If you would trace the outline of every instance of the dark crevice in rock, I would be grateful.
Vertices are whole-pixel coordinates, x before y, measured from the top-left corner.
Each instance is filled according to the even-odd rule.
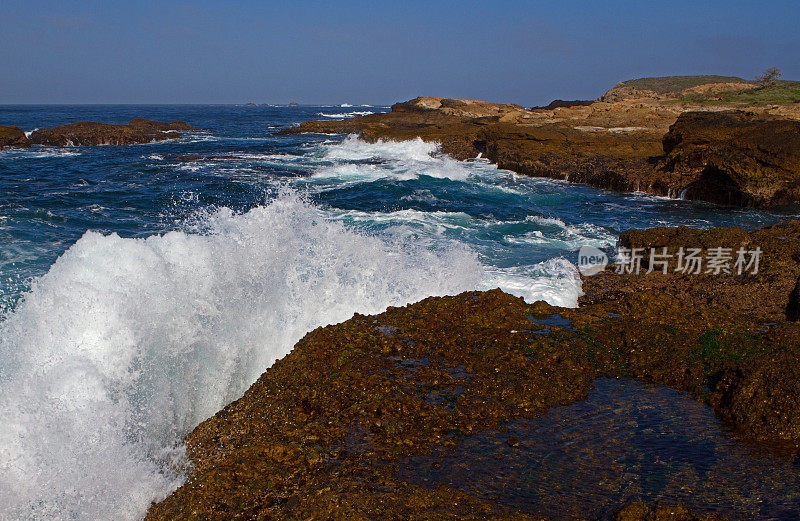
[[[786,308],[786,317],[788,321],[797,322],[800,318],[800,279],[799,277],[797,283],[795,286],[789,297],[788,304]]]
[[[708,165],[701,174],[700,178],[687,186],[684,193],[684,198],[690,200],[698,200],[721,205],[741,207],[753,206],[754,202],[753,196],[744,192],[736,181],[727,173],[713,166]]]

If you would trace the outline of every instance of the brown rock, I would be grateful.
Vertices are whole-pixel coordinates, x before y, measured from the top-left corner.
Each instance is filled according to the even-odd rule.
[[[680,505],[671,506],[661,505],[651,507],[639,502],[635,502],[627,505],[615,515],[614,520],[617,521],[718,521],[724,518],[719,516],[710,514],[700,515],[695,514]]]
[[[27,146],[27,142],[25,134],[22,130],[15,126],[0,126],[0,148],[7,146]]]
[[[739,111],[721,112],[689,112],[682,114],[664,137],[663,142],[666,163],[663,168],[670,176],[680,176],[680,189],[684,191],[686,199],[701,200],[736,206],[776,207],[800,200],[800,122]]]
[[[511,421],[538,417],[554,406],[582,400],[597,376],[621,376],[682,390],[707,403],[742,437],[795,454],[800,450],[800,329],[781,314],[789,289],[780,272],[799,269],[800,221],[749,233],[735,229],[706,230],[662,229],[624,234],[625,245],[744,244],[764,249],[763,276],[694,279],[694,285],[705,287],[686,295],[688,284],[656,272],[626,281],[608,273],[587,279],[587,297],[580,309],[555,308],[541,302],[530,305],[499,290],[428,299],[372,317],[357,315],[342,324],[320,328],[303,337],[290,354],[270,367],[242,398],[196,428],[185,440],[194,468],[191,480],[149,512],[147,519],[385,519],[542,519],[468,494],[453,487],[426,488],[400,479],[396,466],[408,456],[429,457],[456,444],[458,437],[491,432],[506,446],[523,446],[503,429]],[[631,504],[620,510],[611,498],[598,498],[598,511],[618,511],[618,521],[711,520],[719,517],[693,514],[681,506]],[[595,279],[631,289],[613,294],[601,291]],[[737,301],[750,291],[764,308]],[[548,318],[557,313],[560,321],[548,325]],[[732,510],[732,518],[748,517]],[[717,293],[715,286],[730,287]]]
[[[121,125],[90,122],[81,122],[35,131],[29,138],[30,144],[61,147],[66,146],[123,145],[144,143],[179,138],[180,134],[173,130],[190,130],[194,128],[183,122],[162,123],[139,119],[134,119],[129,125]]]
[[[152,121],[140,118],[134,118],[128,125],[129,127],[145,131],[197,131],[199,129],[187,123],[177,120],[170,123],[167,123]]]
[[[796,119],[773,117],[762,107],[759,115],[727,111],[685,113],[686,106],[662,101],[637,101],[603,102],[529,111],[515,105],[431,97],[419,97],[411,101],[395,104],[389,114],[376,114],[337,121],[311,121],[280,132],[287,135],[306,132],[358,134],[367,141],[420,139],[441,143],[441,151],[459,159],[475,158],[480,152],[503,168],[527,175],[561,179],[619,191],[642,191],[663,196],[678,197],[736,206],[774,207],[800,200],[800,153],[800,112],[787,114]]]

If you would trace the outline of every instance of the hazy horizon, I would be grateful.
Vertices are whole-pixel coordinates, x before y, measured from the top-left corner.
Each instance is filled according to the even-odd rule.
[[[479,99],[538,106],[556,99],[593,99],[621,80],[652,76],[714,74],[751,79],[769,66],[780,67],[787,79],[800,79],[799,35],[800,15],[790,0],[757,5],[746,2],[673,2],[668,6],[634,5],[618,0],[591,7],[573,0],[556,4],[514,1],[425,3],[414,0],[400,5],[385,2],[320,4],[300,1],[287,5],[245,0],[223,4],[209,2],[147,1],[130,4],[97,1],[70,3],[12,0],[6,3],[0,29],[7,47],[0,60],[0,104],[285,104],[293,101],[306,105],[358,104],[387,105],[421,95]]]

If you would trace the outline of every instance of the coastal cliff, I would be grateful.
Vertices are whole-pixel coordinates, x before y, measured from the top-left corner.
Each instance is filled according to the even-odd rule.
[[[787,455],[800,452],[800,328],[792,318],[793,285],[800,273],[800,222],[795,221],[750,233],[732,227],[705,231],[678,227],[623,233],[621,247],[720,246],[763,250],[764,256],[757,273],[706,275],[649,273],[622,275],[610,270],[585,280],[586,294],[579,309],[556,308],[541,302],[530,304],[497,290],[428,299],[374,316],[357,315],[342,324],[316,329],[304,337],[290,354],[270,367],[245,395],[196,428],[186,440],[193,469],[188,483],[150,510],[147,520],[176,519],[546,519],[508,499],[502,501],[456,481],[435,486],[415,477],[422,468],[434,473],[447,462],[447,454],[478,439],[497,444],[471,464],[513,467],[526,446],[509,426],[535,420],[554,408],[584,401],[597,378],[624,378],[677,390],[709,406],[741,439]],[[667,503],[648,507],[637,501],[644,490],[630,485],[619,460],[611,458],[602,471],[619,477],[595,485],[603,492],[564,508],[562,514],[582,518],[708,520],[728,517],[714,513],[695,514],[668,501],[670,490],[699,490],[709,486],[726,487],[725,472],[699,475],[678,470],[659,486]],[[726,513],[736,519],[753,515],[764,505],[741,503]],[[576,477],[552,468],[550,478],[568,491]],[[521,478],[512,473],[501,476],[504,483]]]
[[[800,176],[800,103],[763,104],[714,101],[732,88],[740,92],[760,91],[756,84],[724,78],[711,83],[683,80],[663,83],[621,84],[592,104],[558,104],[552,109],[526,109],[517,105],[431,97],[422,97],[393,105],[390,113],[360,116],[338,121],[311,121],[280,132],[284,134],[315,133],[357,134],[367,141],[420,139],[441,143],[441,151],[459,159],[470,159],[481,154],[501,167],[526,175],[560,179],[623,192],[639,191],[676,198],[681,197],[725,205],[775,208],[798,201]],[[683,89],[662,91],[678,83]]]

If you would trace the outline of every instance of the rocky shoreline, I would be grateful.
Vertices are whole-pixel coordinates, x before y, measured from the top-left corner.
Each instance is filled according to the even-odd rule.
[[[741,439],[789,459],[800,453],[800,331],[793,309],[800,272],[800,220],[749,233],[732,227],[709,230],[670,228],[626,232],[619,247],[674,251],[679,247],[759,249],[764,253],[757,272],[706,274],[663,272],[618,274],[612,269],[584,280],[585,294],[578,309],[555,308],[543,302],[532,304],[497,290],[428,299],[374,316],[357,315],[342,324],[316,329],[304,337],[287,356],[270,367],[245,395],[196,428],[186,439],[193,470],[187,483],[149,511],[148,520],[179,519],[545,519],[530,512],[466,492],[456,483],[431,487],[409,482],[397,474],[404,461],[417,457],[435,466],[437,457],[480,434],[494,436],[511,448],[510,459],[521,442],[504,433],[509,422],[538,418],[554,407],[583,401],[597,378],[626,378],[679,390],[707,405]],[[743,505],[741,511],[695,513],[673,503],[643,505],[634,491],[610,494],[593,507],[605,517],[621,520],[698,520],[751,518],[755,505]],[[664,486],[691,490],[714,478],[679,474]]]
[[[261,376],[242,397],[196,428],[186,439],[191,471],[188,482],[150,509],[146,520],[187,519],[488,519],[547,520],[534,503],[509,501],[508,495],[451,477],[429,481],[451,458],[469,474],[476,466],[502,470],[499,482],[524,481],[526,444],[514,426],[541,419],[554,410],[585,402],[598,381],[617,378],[670,390],[708,409],[729,431],[725,436],[792,466],[800,452],[800,221],[789,221],[762,230],[667,228],[624,231],[617,246],[636,259],[637,270],[614,266],[584,280],[578,309],[557,308],[540,301],[532,304],[497,290],[431,298],[373,316],[356,315],[346,322],[313,330]],[[391,112],[337,121],[311,121],[281,132],[357,133],[366,141],[422,139],[441,143],[442,151],[462,160],[482,154],[500,166],[524,174],[559,178],[622,191],[642,191],[735,206],[777,207],[796,201],[800,126],[790,111],[684,110],[657,97],[653,102],[630,102],[631,85],[624,85],[604,101],[565,103],[534,110],[475,101],[425,97],[395,105]],[[657,476],[655,486],[631,475],[621,463],[633,447],[620,440],[617,455],[607,455],[603,476],[592,474],[594,495],[567,508],[554,518],[609,519],[624,521],[748,519],[763,515],[763,496],[745,497],[727,481],[725,468],[695,471],[691,464]],[[548,478],[556,489],[569,491],[576,478],[555,467]],[[488,441],[493,447],[468,462],[451,455]],[[708,264],[693,271],[684,265],[686,251],[703,252]],[[733,499],[728,503],[711,505],[705,495],[711,488]],[[772,482],[753,468],[753,479]],[[747,266],[738,263],[746,251],[751,255]],[[713,255],[727,262],[714,268]]]
[[[0,126],[0,149],[6,146],[13,147],[27,147],[38,145],[56,147],[79,146],[120,145],[140,144],[171,139],[177,139],[181,137],[180,131],[193,131],[200,130],[182,121],[174,121],[170,123],[159,122],[136,118],[126,125],[110,124],[91,122],[80,122],[44,129],[35,130],[28,135],[16,126]]]
[[[680,102],[673,98],[621,87],[614,89],[595,102],[563,102],[529,110],[517,105],[487,103],[482,101],[424,97],[393,105],[390,113],[361,116],[335,121],[311,121],[279,132],[283,134],[310,133],[358,134],[367,141],[420,139],[440,142],[442,151],[458,159],[471,159],[481,154],[502,168],[526,175],[560,179],[623,192],[641,192],[735,206],[775,208],[798,202],[800,196],[800,104],[756,106],[724,104],[714,106]],[[692,87],[691,92],[714,92],[714,85]],[[726,83],[727,87],[743,85]]]

